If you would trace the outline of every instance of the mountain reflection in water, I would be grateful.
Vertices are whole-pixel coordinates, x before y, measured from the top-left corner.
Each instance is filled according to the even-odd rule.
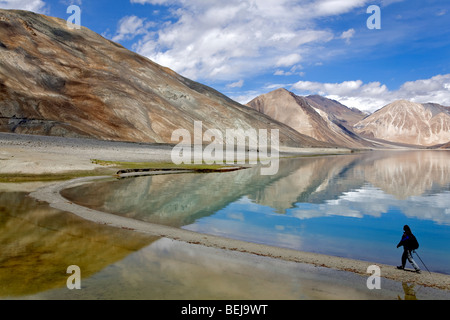
[[[402,252],[394,248],[401,236],[403,224],[409,224],[421,243],[421,256],[428,261],[427,266],[434,271],[450,273],[450,258],[447,251],[450,240],[450,151],[398,151],[393,152],[373,152],[343,156],[330,156],[288,159],[281,160],[279,173],[274,176],[261,176],[258,168],[226,173],[162,175],[92,183],[64,191],[63,195],[73,202],[95,209],[145,221],[260,243],[397,265]]]
[[[70,214],[51,208],[46,204],[37,202],[25,193],[15,192],[4,193],[0,192],[0,298],[14,298],[37,293],[57,288],[65,287],[68,276],[66,272],[69,265],[76,265],[81,268],[83,278],[87,278],[111,264],[123,259],[131,253],[146,247],[158,239],[131,231],[95,224]]]

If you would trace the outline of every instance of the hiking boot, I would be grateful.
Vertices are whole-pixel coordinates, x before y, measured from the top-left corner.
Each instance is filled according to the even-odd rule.
[[[402,270],[404,270],[404,267],[402,266],[397,266],[397,269]]]
[[[415,272],[419,274],[421,274],[421,270],[416,270]]]

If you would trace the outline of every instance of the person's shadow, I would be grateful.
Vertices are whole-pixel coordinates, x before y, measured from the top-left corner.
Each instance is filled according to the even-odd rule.
[[[415,286],[414,284],[408,285],[408,283],[404,282],[402,284],[405,296],[404,299],[401,298],[399,294],[398,296],[398,300],[417,300],[416,293],[414,288]]]

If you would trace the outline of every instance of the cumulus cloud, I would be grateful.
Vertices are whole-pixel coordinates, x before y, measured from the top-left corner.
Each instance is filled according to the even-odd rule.
[[[118,28],[116,35],[111,39],[114,41],[129,40],[134,38],[139,35],[147,33],[148,28],[153,24],[147,22],[143,19],[136,16],[128,16],[123,18],[119,21]]]
[[[356,32],[355,29],[352,28],[342,33],[340,38],[345,40],[347,42],[345,43],[350,43],[351,38],[353,38],[353,36],[354,36]]]
[[[166,66],[189,78],[200,81],[214,81],[227,83],[226,87],[231,92],[223,92],[240,102],[246,103],[257,94],[265,93],[263,87],[236,92],[231,89],[240,89],[247,80],[253,77],[270,75],[281,76],[306,76],[303,67],[317,62],[317,58],[345,54],[352,43],[356,41],[356,35],[361,33],[358,42],[363,38],[361,29],[355,26],[335,32],[320,25],[321,21],[357,10],[364,16],[368,5],[373,4],[372,0],[350,0],[346,1],[332,0],[231,0],[227,1],[183,0],[129,0],[133,3],[167,6],[167,19],[158,26],[158,30],[148,31],[149,27],[143,19],[127,17],[122,20],[114,37],[115,40],[128,40],[137,34],[133,49],[139,53],[162,65]],[[429,79],[408,82],[398,89],[392,90],[380,82],[365,83],[359,79],[337,83],[327,83],[300,81],[292,85],[292,90],[299,94],[320,94],[339,101],[346,105],[366,111],[372,112],[397,99],[406,99],[417,102],[434,102],[450,106],[449,87],[449,75],[439,75]],[[405,0],[381,0],[380,4],[385,7]],[[371,38],[367,46],[371,48],[378,42]]]
[[[137,52],[190,78],[197,80],[231,80],[269,72],[273,74],[277,68],[279,73],[288,72],[279,68],[291,68],[303,60],[303,53],[315,45],[328,42],[341,35],[336,35],[330,30],[317,27],[314,19],[325,16],[344,13],[363,5],[368,1],[362,0],[339,1],[329,0],[310,0],[306,1],[286,0],[243,0],[215,1],[193,0],[189,1],[177,0],[130,0],[134,3],[165,5],[170,5],[171,22],[164,25],[156,32],[141,39],[134,48]],[[352,31],[344,35],[349,40],[352,35]]]
[[[446,106],[450,106],[450,74],[438,75],[431,78],[408,82],[404,83],[398,90],[389,90],[387,86],[378,82],[364,83],[360,80],[352,81],[347,81],[340,83],[326,83],[303,81],[299,81],[292,86],[292,90],[299,94],[319,94],[338,101],[349,107],[354,107],[369,112],[373,112],[381,108],[395,100],[404,99],[419,103],[425,103],[432,102],[441,104]]]
[[[356,8],[361,7],[369,2],[368,0],[348,0],[344,1],[334,0],[320,0],[313,3],[311,9],[316,15],[323,16],[333,15],[345,13],[351,10]]]
[[[12,9],[23,10],[32,11],[38,13],[46,13],[45,5],[46,7],[46,5],[44,1],[40,0],[0,0],[0,8],[5,9]]]
[[[228,88],[241,88],[244,84],[244,80],[240,80],[238,81],[227,85]]]
[[[292,54],[279,58],[276,64],[277,67],[288,67],[292,66],[297,63],[301,61],[301,57],[299,54],[295,53],[293,54]]]

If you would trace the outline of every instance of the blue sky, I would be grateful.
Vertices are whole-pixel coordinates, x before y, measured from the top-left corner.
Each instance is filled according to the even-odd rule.
[[[96,0],[0,0],[0,7],[25,9],[66,19],[70,16],[66,11],[70,4],[78,5],[82,9],[81,20],[82,25],[192,79],[210,86],[242,103],[246,103],[258,95],[282,87],[301,95],[320,94],[365,111],[374,111],[397,99],[406,99],[418,102],[435,102],[450,106],[450,1],[446,0],[174,0],[120,0],[116,1]],[[367,12],[369,5],[377,5],[381,10],[381,30],[369,29],[366,23],[370,16]]]

